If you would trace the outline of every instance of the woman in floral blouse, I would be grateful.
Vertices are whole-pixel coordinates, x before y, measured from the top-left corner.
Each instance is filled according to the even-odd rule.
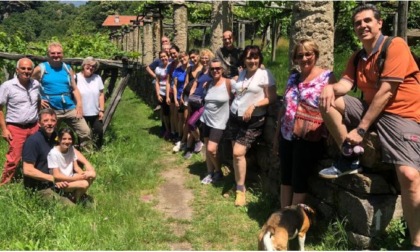
[[[314,41],[305,39],[300,41],[294,48],[293,55],[294,62],[299,66],[300,71],[293,71],[288,80],[284,96],[284,105],[279,114],[278,125],[276,132],[278,142],[279,151],[281,170],[281,180],[280,195],[281,207],[284,207],[304,202],[307,190],[307,178],[314,169],[320,156],[322,155],[323,146],[322,141],[310,142],[296,137],[293,133],[296,111],[298,106],[298,102],[303,100],[309,105],[318,109],[319,96],[324,86],[330,83],[335,83],[335,78],[332,71],[320,68],[316,64],[320,53],[317,45]]]

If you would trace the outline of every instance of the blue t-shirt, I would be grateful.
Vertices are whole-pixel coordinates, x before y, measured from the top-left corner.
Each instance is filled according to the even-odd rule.
[[[155,71],[156,68],[161,64],[161,60],[158,58],[156,58],[156,60],[155,58],[151,64],[149,64],[149,68],[153,71]]]
[[[194,93],[196,95],[200,95],[203,99],[205,95],[205,88],[203,87],[204,83],[208,82],[206,83],[208,84],[211,80],[212,82],[212,78],[208,73],[206,74],[199,74],[197,81],[197,86]]]
[[[35,168],[46,174],[49,174],[49,171],[47,158],[48,154],[53,147],[55,143],[55,139],[56,135],[55,132],[49,139],[43,132],[41,128],[39,131],[29,137],[25,142],[23,148],[22,154],[22,158],[23,162],[31,163],[34,164]],[[37,180],[26,176],[24,176],[24,185],[26,188],[37,189],[44,189],[54,186],[51,182]]]
[[[75,103],[72,98],[71,94],[72,92],[72,88],[70,84],[70,77],[67,71],[64,66],[57,68],[52,68],[48,62],[43,62],[45,67],[45,71],[42,77],[41,82],[42,87],[41,92],[42,99],[47,100],[52,108],[58,110],[70,110],[75,108]],[[72,69],[69,65],[66,65],[68,69]]]
[[[180,67],[176,68],[172,74],[172,78],[174,79],[177,78],[177,99],[179,99],[181,98],[181,94],[183,90],[186,77],[187,73],[187,69],[183,69],[181,65]]]

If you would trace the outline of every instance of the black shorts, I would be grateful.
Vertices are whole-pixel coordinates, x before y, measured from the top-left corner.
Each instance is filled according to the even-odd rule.
[[[162,102],[158,103],[161,105],[164,117],[165,116],[169,116],[170,114],[170,108],[168,104],[166,102],[166,96],[160,95],[162,98]]]
[[[211,141],[218,144],[222,138],[224,130],[218,129],[213,128],[204,123],[202,123],[202,130],[201,134],[202,134],[204,138],[209,138],[209,141]]]
[[[237,115],[230,113],[229,124],[229,130],[233,141],[234,141],[242,145],[247,146],[247,148],[250,148],[252,144],[262,133],[265,120],[265,116],[252,116],[248,122],[243,121],[242,117],[238,117]]]

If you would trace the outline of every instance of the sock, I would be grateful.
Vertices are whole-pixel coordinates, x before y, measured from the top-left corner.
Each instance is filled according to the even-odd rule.
[[[245,186],[243,185],[237,185],[236,188],[236,190],[240,191],[245,192]]]

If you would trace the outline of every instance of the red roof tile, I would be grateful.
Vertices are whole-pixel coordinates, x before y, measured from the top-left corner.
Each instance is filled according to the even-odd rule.
[[[102,25],[103,26],[112,26],[114,27],[126,25],[132,25],[132,19],[134,22],[137,18],[137,16],[132,16],[114,15],[109,15],[105,20]],[[118,20],[120,21],[116,22],[116,19]]]

